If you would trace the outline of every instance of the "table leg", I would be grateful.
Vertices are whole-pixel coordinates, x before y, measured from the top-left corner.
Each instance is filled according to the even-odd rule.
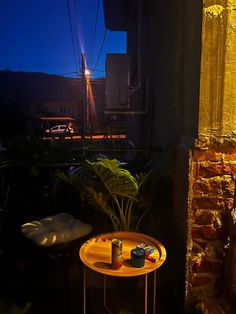
[[[148,274],[145,274],[145,314],[147,314],[147,297],[148,283]]]
[[[104,274],[103,279],[103,299],[104,307],[106,307],[106,277]]]
[[[83,270],[83,314],[86,314],[86,268],[84,265]]]
[[[104,308],[111,314],[111,312],[109,308],[107,307],[106,300],[106,275],[104,275],[104,276],[103,280],[104,278],[103,285],[103,300]]]
[[[154,272],[153,276],[154,276],[153,280],[154,284],[153,282],[154,285],[153,290],[153,314],[157,313],[156,312],[156,270],[154,270]]]

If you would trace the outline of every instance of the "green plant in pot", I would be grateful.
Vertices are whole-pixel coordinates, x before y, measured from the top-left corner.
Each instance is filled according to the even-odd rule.
[[[150,172],[132,175],[131,172],[124,168],[125,163],[120,163],[117,159],[101,158],[97,158],[97,161],[92,161],[86,160],[86,166],[82,168],[80,175],[74,175],[65,172],[61,172],[57,174],[61,179],[69,183],[76,188],[79,192],[82,200],[87,201],[88,203],[101,211],[109,217],[115,230],[128,231],[137,231],[144,216],[148,210],[148,206],[143,206],[144,202],[141,193],[141,187],[150,175]]]

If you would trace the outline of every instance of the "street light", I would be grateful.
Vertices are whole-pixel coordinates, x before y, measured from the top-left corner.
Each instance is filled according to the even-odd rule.
[[[85,111],[85,131],[88,130],[90,130],[90,109],[89,92],[89,82],[90,72],[87,68],[84,70],[85,80],[86,90],[86,94]]]
[[[85,69],[84,73],[86,78],[89,78],[90,74],[90,71],[87,69]]]

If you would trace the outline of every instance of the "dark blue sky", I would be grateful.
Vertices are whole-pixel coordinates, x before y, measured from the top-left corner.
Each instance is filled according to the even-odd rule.
[[[126,48],[126,34],[123,32],[115,32],[107,31],[105,36],[104,16],[103,11],[102,0],[9,0],[5,1],[0,1],[0,70],[6,69],[16,71],[43,72],[64,75],[68,77],[77,77],[80,71],[81,59],[81,46],[86,55],[87,66],[96,69],[93,73],[93,77],[101,77],[105,76],[105,57],[106,53],[115,52],[125,52]],[[69,4],[73,37],[72,39],[69,16],[68,5]]]

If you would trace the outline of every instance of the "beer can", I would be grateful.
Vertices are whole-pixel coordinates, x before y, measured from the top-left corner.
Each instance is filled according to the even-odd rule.
[[[114,269],[118,269],[122,266],[123,262],[122,249],[122,241],[118,239],[113,239],[112,242],[112,268]]]

